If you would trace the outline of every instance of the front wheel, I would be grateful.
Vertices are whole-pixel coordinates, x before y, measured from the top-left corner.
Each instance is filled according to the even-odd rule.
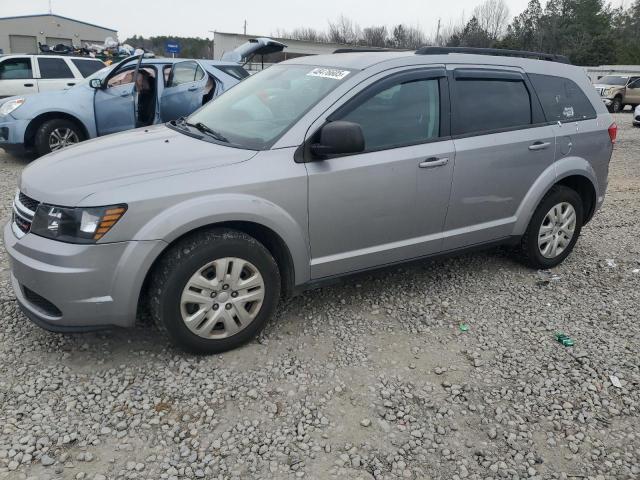
[[[242,345],[258,334],[275,311],[280,295],[280,276],[277,264],[270,252],[258,241],[243,232],[225,229],[215,229],[198,233],[179,242],[164,255],[152,276],[150,287],[150,310],[156,324],[177,346],[192,353],[203,354],[219,353]]]
[[[556,266],[566,259],[573,249],[580,234],[584,216],[582,201],[578,193],[568,187],[557,185],[550,190],[540,203],[533,215],[526,232],[522,239],[521,248],[527,264],[533,268],[542,269],[548,269]]]
[[[81,128],[75,122],[62,118],[49,120],[44,122],[38,129],[35,136],[35,148],[38,155],[41,156],[64,148],[78,143],[85,140],[85,135]]]
[[[615,97],[612,102],[610,110],[613,113],[617,113],[621,112],[624,108],[623,101],[622,103],[622,98],[618,97]]]

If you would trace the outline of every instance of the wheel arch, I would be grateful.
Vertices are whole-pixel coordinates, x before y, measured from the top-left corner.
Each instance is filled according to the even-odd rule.
[[[38,129],[45,121],[56,119],[63,119],[71,121],[78,125],[81,129],[85,139],[89,139],[90,135],[87,126],[77,117],[66,112],[58,111],[53,111],[49,112],[43,113],[33,118],[29,123],[25,131],[24,140],[25,146],[30,147],[34,147],[35,136]]]

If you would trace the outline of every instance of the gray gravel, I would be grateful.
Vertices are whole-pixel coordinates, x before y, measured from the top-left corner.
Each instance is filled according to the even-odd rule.
[[[205,358],[187,356],[163,344],[160,335],[146,328],[85,335],[57,335],[40,330],[19,313],[9,282],[6,253],[0,248],[0,479],[182,479],[186,478],[497,479],[550,478],[630,479],[640,477],[640,242],[640,129],[632,129],[629,113],[616,116],[621,129],[612,165],[606,206],[588,226],[569,260],[548,275],[526,270],[501,249],[445,260],[422,263],[346,280],[344,284],[310,292],[285,304],[259,340],[232,353]],[[18,174],[28,161],[0,153],[0,216],[7,216]],[[572,336],[576,346],[567,349],[553,339],[557,330]]]

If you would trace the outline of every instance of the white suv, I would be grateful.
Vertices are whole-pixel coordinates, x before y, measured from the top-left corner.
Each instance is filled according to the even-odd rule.
[[[52,90],[59,90],[71,87],[84,78],[105,67],[105,63],[93,58],[68,56],[15,54],[0,56],[0,98]]]

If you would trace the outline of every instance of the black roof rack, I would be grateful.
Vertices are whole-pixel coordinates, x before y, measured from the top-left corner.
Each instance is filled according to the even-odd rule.
[[[341,48],[337,49],[333,52],[334,54],[345,53],[352,53],[373,52],[386,52],[399,51],[394,49],[367,47],[358,48],[357,46],[352,48]]]
[[[543,60],[567,64],[572,64],[567,56],[547,53],[526,51],[491,48],[454,47],[438,47],[426,46],[418,49],[415,53],[421,55],[438,55],[456,53],[502,56],[528,58]]]

